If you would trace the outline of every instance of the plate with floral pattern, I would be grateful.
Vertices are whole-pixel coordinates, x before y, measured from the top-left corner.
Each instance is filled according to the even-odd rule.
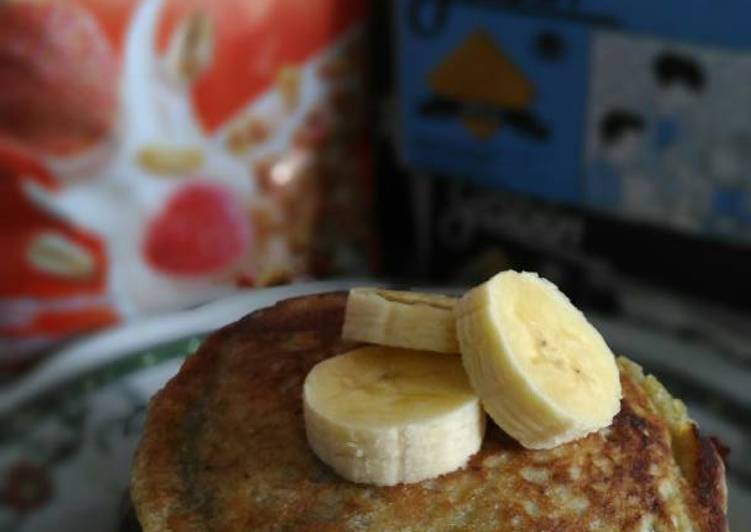
[[[133,453],[141,436],[148,399],[178,371],[184,359],[194,353],[209,332],[248,313],[288,297],[347,288],[364,282],[360,280],[312,283],[241,293],[195,309],[140,321],[99,334],[61,352],[15,385],[0,391],[0,532],[47,532],[53,530],[84,532],[107,532],[116,530],[122,515]],[[688,337],[677,329],[644,320],[645,309],[656,307],[654,303],[638,305],[640,322],[626,315],[608,316],[588,313],[615,352],[629,354],[688,404],[690,412],[708,434],[719,435],[731,448],[728,473],[731,529],[740,530],[751,520],[751,461],[751,441],[748,342],[738,342],[739,350],[726,343],[733,337],[726,331],[716,337]],[[708,312],[699,310],[695,313],[705,322]],[[675,318],[677,312],[663,312]],[[693,325],[686,330],[699,331]]]

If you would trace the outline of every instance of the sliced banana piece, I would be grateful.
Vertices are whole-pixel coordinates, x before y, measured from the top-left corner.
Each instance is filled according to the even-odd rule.
[[[459,353],[459,346],[457,342],[453,308],[458,299],[441,295],[412,292],[387,290],[376,288],[355,288],[349,291],[342,336],[346,339],[366,342],[375,344],[446,353]]]
[[[601,336],[584,316],[554,284],[533,273],[505,271],[467,293],[456,306],[457,330],[464,366],[474,389],[480,397],[487,412],[500,427],[527,448],[538,449],[550,448],[578,438],[609,425],[620,408],[621,389],[619,375],[614,356]]]
[[[369,345],[323,361],[310,370],[303,387],[304,416],[308,441],[315,454],[344,478],[354,482],[384,486],[422,481],[461,468],[481,446],[485,425],[485,415],[476,396],[470,386],[459,357],[436,357],[433,353]]]

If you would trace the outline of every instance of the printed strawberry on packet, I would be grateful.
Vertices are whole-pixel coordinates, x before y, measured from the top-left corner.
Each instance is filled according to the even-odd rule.
[[[71,336],[137,316],[198,304],[239,288],[264,286],[342,271],[363,271],[369,267],[369,162],[364,122],[362,74],[364,0],[121,0],[113,3],[107,0],[17,0],[0,3],[0,242],[6,258],[0,266],[0,377],[23,370],[45,351]]]

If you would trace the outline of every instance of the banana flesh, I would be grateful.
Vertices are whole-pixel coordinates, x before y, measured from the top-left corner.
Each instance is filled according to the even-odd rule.
[[[302,388],[307,442],[320,459],[349,481],[386,486],[420,481],[462,468],[481,445],[485,427],[484,409],[502,429],[528,449],[547,449],[582,437],[610,424],[620,408],[621,388],[616,360],[602,337],[555,285],[533,273],[504,271],[457,299],[438,295],[364,288],[350,290],[342,333],[344,338],[374,344],[322,361],[310,371]],[[437,357],[434,352],[461,353],[461,357]]]
[[[453,308],[458,299],[440,295],[414,292],[383,290],[376,288],[356,288],[349,291],[342,336],[347,339],[382,345],[445,353],[459,353],[459,347],[456,337],[455,323]]]
[[[538,449],[550,448],[584,436],[610,424],[620,407],[621,390],[618,370],[613,355],[602,337],[586,319],[553,284],[533,273],[505,271],[465,294],[455,307],[456,324],[463,362],[473,388],[481,398],[485,410],[500,427],[527,448]]]
[[[304,419],[309,445],[318,457],[343,477],[354,482],[386,486],[420,481],[462,468],[481,445],[485,427],[485,417],[477,397],[471,389],[459,357],[437,357],[433,354],[419,351],[376,346],[369,346],[327,359],[315,366],[308,375],[303,386]]]

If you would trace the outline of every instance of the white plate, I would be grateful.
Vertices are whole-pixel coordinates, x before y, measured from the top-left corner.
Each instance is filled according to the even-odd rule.
[[[140,436],[147,401],[178,370],[185,357],[197,348],[206,333],[284,298],[366,284],[361,279],[296,285],[241,293],[195,309],[136,322],[100,334],[59,353],[31,375],[0,395],[0,532],[47,532],[53,530],[81,532],[107,532],[115,530],[128,482],[132,455]],[[719,354],[692,341],[623,320],[589,314],[613,348],[655,369],[662,380],[689,403],[690,410],[706,432],[719,434],[731,445],[730,506],[731,529],[740,530],[751,518],[751,493],[746,480],[751,437],[744,424],[733,424],[724,416],[718,415],[710,399],[698,400],[695,391],[704,389],[710,397],[720,387],[724,398],[739,405],[748,405],[749,371],[729,365]]]

